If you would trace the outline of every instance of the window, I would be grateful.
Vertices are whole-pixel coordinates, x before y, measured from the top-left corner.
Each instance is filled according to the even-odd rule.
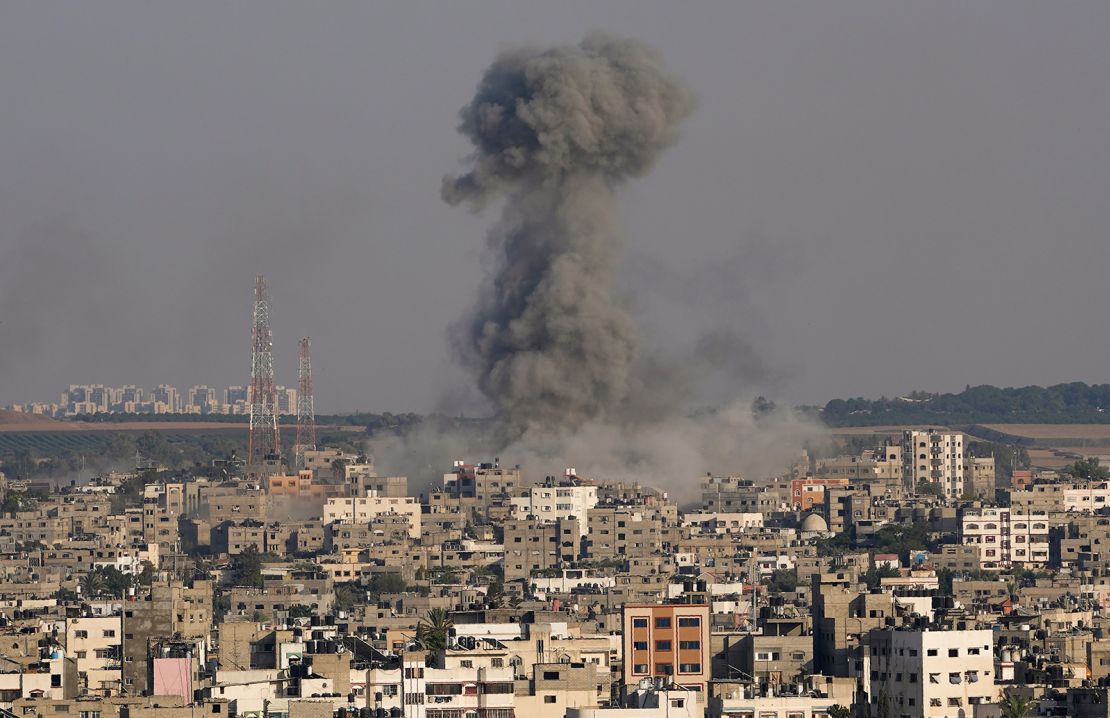
[[[88,639],[88,632],[85,630],[77,630],[75,633],[75,638],[80,639]]]
[[[543,671],[543,680],[560,680],[560,671]]]
[[[657,617],[655,620],[655,628],[671,628],[671,617]]]
[[[939,654],[938,653],[937,649],[928,649],[927,652],[927,656],[936,656]]]
[[[669,640],[657,640],[655,643],[655,651],[672,651],[672,642]]]
[[[679,617],[678,622],[679,627],[689,628],[690,627],[700,627],[700,617]]]
[[[633,628],[647,628],[648,624],[648,618],[633,618]]]
[[[655,675],[662,675],[666,676],[673,675],[674,671],[674,666],[670,663],[657,663],[655,667]]]
[[[557,699],[555,695],[544,695],[544,704],[555,704]]]
[[[633,650],[648,650],[648,641],[633,641]]]
[[[103,637],[115,637],[115,630],[111,629],[107,629],[103,630]]]
[[[683,650],[700,650],[700,640],[685,640],[679,642],[679,648]]]
[[[701,663],[682,663],[679,667],[679,672],[682,674],[693,674],[701,672]]]
[[[649,667],[647,664],[633,664],[633,673],[639,675],[645,675],[648,673]]]

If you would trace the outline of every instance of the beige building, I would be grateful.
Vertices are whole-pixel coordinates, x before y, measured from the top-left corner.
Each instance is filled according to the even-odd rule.
[[[911,430],[903,433],[903,444],[904,478],[911,482],[910,491],[916,491],[916,487],[923,482],[939,484],[947,498],[958,498],[964,494],[964,474],[966,439],[965,434],[928,430],[923,431]]]
[[[964,546],[978,546],[980,569],[994,569],[1015,567],[1031,569],[1043,567],[1049,561],[1049,515],[1043,512],[1019,513],[1009,508],[986,508],[976,511],[965,511],[961,520],[960,538]]]
[[[407,516],[409,523],[409,536],[417,540],[421,534],[421,522],[422,506],[412,497],[367,496],[369,497],[330,498],[326,501],[323,508],[323,520],[325,524],[340,521],[349,521],[357,523],[367,523],[384,514],[397,514]]]
[[[947,718],[951,716],[970,716],[976,713],[976,706],[998,702],[999,691],[995,684],[992,630],[971,630],[957,631],[892,629],[888,630],[872,630],[869,635],[870,685],[871,715],[903,715],[909,718]],[[880,701],[888,702],[887,706],[881,706]]]

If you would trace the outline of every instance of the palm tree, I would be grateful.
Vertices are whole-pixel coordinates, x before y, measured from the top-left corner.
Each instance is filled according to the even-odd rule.
[[[94,570],[85,574],[80,580],[81,591],[85,598],[90,599],[95,597],[102,593],[106,586],[105,581],[100,571]]]
[[[1006,692],[1001,703],[1001,713],[1004,718],[1027,718],[1035,705],[1031,698],[1011,692]]]
[[[445,609],[433,608],[427,613],[425,618],[418,623],[416,633],[416,639],[431,651],[447,648],[448,639],[453,628],[453,622]]]

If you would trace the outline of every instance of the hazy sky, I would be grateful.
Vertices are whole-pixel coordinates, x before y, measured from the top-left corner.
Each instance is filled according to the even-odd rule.
[[[539,2],[132,2],[46,3],[29,0],[0,4],[0,402],[53,400],[67,383],[247,383],[252,281],[259,271],[272,280],[277,380],[295,384],[297,338],[313,337],[318,411],[458,409],[468,381],[451,360],[444,331],[472,302],[482,276],[483,239],[497,208],[477,216],[439,201],[441,177],[459,171],[469,145],[456,131],[458,113],[498,49],[520,44],[576,43],[592,28],[635,36],[655,45],[698,95],[698,108],[653,174],[621,190],[628,242],[622,276],[658,346],[678,353],[705,331],[724,326],[743,333],[773,370],[775,395],[795,402],[993,383],[1110,382],[1106,274],[1110,259],[1110,3],[1096,2]]]

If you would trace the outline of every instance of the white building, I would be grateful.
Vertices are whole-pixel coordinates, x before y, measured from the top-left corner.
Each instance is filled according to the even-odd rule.
[[[962,631],[879,629],[869,632],[870,698],[873,715],[884,715],[883,701],[888,704],[886,714],[914,718],[943,718],[974,715],[976,705],[995,703],[1000,698],[994,674],[993,634],[992,630],[966,630]]]
[[[553,523],[562,519],[578,518],[581,537],[588,533],[587,511],[597,505],[597,486],[578,480],[574,473],[574,469],[567,469],[565,480],[557,483],[550,477],[541,485],[529,487],[523,495],[511,499],[513,511],[515,518],[526,518],[531,516],[544,523]]]
[[[995,569],[1016,567],[1030,569],[1043,567],[1049,561],[1049,522],[1047,513],[1034,511],[1019,513],[1010,508],[987,508],[975,511],[964,511],[961,520],[960,538],[963,545],[978,546],[980,569]]]
[[[120,615],[100,617],[76,617],[66,619],[65,633],[66,639],[66,652],[69,657],[76,659],[78,675],[91,695],[107,696],[118,694],[122,684],[122,642],[123,638],[122,619]]]
[[[323,522],[327,524],[339,521],[347,521],[355,523],[369,523],[376,517],[390,513],[407,516],[409,523],[409,537],[419,538],[421,534],[421,504],[411,497],[366,496],[368,497],[347,497],[331,498],[326,501],[323,508]]]
[[[966,437],[961,433],[947,433],[936,431],[925,431],[911,430],[903,432],[903,446],[904,476],[905,480],[911,482],[911,488],[915,489],[920,482],[939,484],[942,488],[946,498],[959,498],[964,492],[964,453],[966,446]]]

